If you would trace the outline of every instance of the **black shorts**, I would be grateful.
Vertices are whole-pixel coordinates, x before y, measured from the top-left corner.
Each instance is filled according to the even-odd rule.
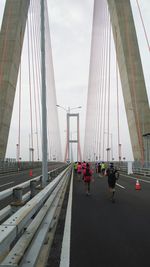
[[[115,184],[112,184],[108,183],[109,188],[113,188],[111,189],[115,188]]]

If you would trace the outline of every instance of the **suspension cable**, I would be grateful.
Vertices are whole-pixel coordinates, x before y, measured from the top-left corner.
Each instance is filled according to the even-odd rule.
[[[21,45],[22,36],[22,32],[20,32],[20,66],[19,81],[19,108],[18,123],[18,136],[17,151],[17,160],[19,163],[20,155],[20,142],[21,126],[21,99],[22,83],[22,61],[21,54],[22,48],[21,50],[22,44]]]
[[[35,60],[36,72],[37,88],[36,86],[37,91],[37,95],[38,109],[39,118],[40,130],[40,136],[42,136],[41,116],[41,112],[40,97],[41,80],[40,65],[40,52],[39,41],[40,37],[38,33],[39,33],[39,18],[37,21],[36,17],[38,6],[37,8],[37,3],[36,3],[33,1],[34,6],[35,14],[33,18],[33,25],[34,41],[34,47],[38,48],[36,49],[35,50]],[[35,8],[36,6],[36,10]]]
[[[111,22],[109,26],[110,27],[109,30],[109,55],[108,70],[108,99],[107,114],[107,163],[110,160],[109,155],[110,154],[109,151],[110,151],[109,144],[109,140],[110,124],[110,84],[111,72],[110,74],[111,70]]]
[[[32,100],[31,85],[31,65],[30,50],[30,46],[29,37],[30,39],[29,32],[29,19],[27,19],[27,33],[28,49],[28,66],[29,72],[28,70],[29,80],[29,87],[30,103],[30,131],[31,137],[30,135],[31,139],[31,161],[35,160],[34,159],[33,152],[33,121],[32,106]]]
[[[99,134],[99,144],[96,145],[98,145],[99,157],[99,161],[102,157],[101,147],[102,145],[102,122],[103,106],[103,100],[104,92],[105,78],[104,80],[105,72],[105,55],[106,51],[105,53],[106,43],[106,27],[104,27],[103,28],[103,36],[102,45],[103,43],[102,52],[102,56],[103,54],[102,61],[102,65],[101,63],[102,67],[101,80],[102,81],[101,84],[101,90],[100,101],[100,105],[99,122],[99,130],[98,128]],[[105,26],[106,26],[106,22],[107,12],[106,6],[105,5],[104,14],[104,20]]]
[[[136,0],[136,1],[138,8],[141,20],[144,32],[146,41],[148,46],[149,52],[150,50],[150,43],[149,42],[147,33],[146,28],[144,22],[144,21],[141,10],[138,0]]]
[[[105,52],[106,50],[105,55],[105,78],[106,76],[105,81],[104,89],[103,106],[103,128],[102,126],[103,130],[103,136],[102,149],[102,153],[103,157],[102,155],[103,160],[105,159],[105,155],[104,151],[105,147],[105,132],[106,116],[105,108],[106,102],[106,96],[107,84],[108,68],[108,58],[109,42],[109,30],[110,32],[109,27],[110,19],[108,11],[108,7],[107,10],[107,14],[108,14],[107,18],[107,22],[106,37],[106,47]]]
[[[35,79],[37,78],[35,74],[36,73],[35,66],[36,62],[35,61],[36,55],[35,50],[36,52],[36,48],[34,40],[33,22],[32,14],[34,13],[32,12],[31,11],[30,22],[30,26],[31,24],[30,28],[31,44],[32,62],[32,66],[33,64],[32,70],[33,80],[34,96],[34,102],[35,114],[35,118],[36,138],[37,153],[37,157],[39,161],[39,151],[38,134],[38,129],[37,112],[37,98],[36,91],[37,93],[36,86],[37,83],[39,81]],[[31,7],[32,11],[33,11],[33,4]]]
[[[102,46],[101,44],[100,50],[100,54],[97,60],[98,64],[97,62],[98,67],[97,76],[99,78],[97,82],[97,92],[96,101],[97,99],[96,104],[96,112],[95,116],[96,120],[95,131],[96,135],[95,142],[95,150],[96,158],[98,154],[98,145],[99,129],[99,124],[100,110],[100,106],[101,92],[102,76],[102,61],[103,55],[102,53],[103,49],[102,51]],[[103,41],[102,34],[100,34],[101,38],[99,39],[101,42],[102,45],[103,43]],[[98,116],[97,114],[98,111]],[[97,157],[96,159],[97,161]],[[102,33],[102,30],[101,31]],[[98,42],[99,44],[99,41]]]
[[[120,121],[119,106],[119,93],[118,78],[118,64],[117,60],[118,50],[118,42],[117,31],[115,31],[116,37],[115,35],[116,39],[116,80],[117,96],[117,121],[118,137],[118,158],[120,162],[121,158],[121,149],[120,144],[121,146],[120,141]]]

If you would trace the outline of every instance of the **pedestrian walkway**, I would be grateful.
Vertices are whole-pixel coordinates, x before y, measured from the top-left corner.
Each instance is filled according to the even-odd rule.
[[[72,217],[71,232],[70,259],[70,267],[141,267],[145,267],[149,265],[150,232],[149,231],[150,216],[147,209],[148,207],[148,203],[142,204],[140,205],[137,201],[141,195],[137,195],[137,198],[131,196],[127,191],[117,186],[116,198],[116,202],[112,203],[108,198],[107,192],[108,188],[107,183],[107,177],[95,177],[95,182],[91,183],[91,196],[86,196],[84,189],[84,185],[82,181],[78,181],[77,175],[74,176],[73,191]]]

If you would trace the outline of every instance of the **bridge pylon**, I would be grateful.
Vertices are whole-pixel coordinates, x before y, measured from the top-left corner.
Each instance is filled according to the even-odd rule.
[[[23,42],[26,23],[30,0],[17,0],[13,1],[11,0],[6,0],[5,8],[4,13],[0,35],[0,159],[4,159],[6,151],[8,139],[10,125],[12,114],[14,100],[17,82],[19,67],[21,58],[21,54]]]
[[[129,128],[130,136],[134,159],[135,160],[144,162],[150,160],[150,112],[143,71],[140,54],[136,32],[134,22],[131,6],[130,0],[123,1],[119,0],[107,0],[109,9],[115,44],[117,57],[121,80],[127,118]]]

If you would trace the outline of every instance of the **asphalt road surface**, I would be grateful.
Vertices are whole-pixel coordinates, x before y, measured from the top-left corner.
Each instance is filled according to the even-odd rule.
[[[150,179],[142,177],[141,186],[141,190],[137,191],[135,189],[135,184],[136,180],[130,177],[121,176],[117,182],[116,191],[116,202],[112,203],[108,196],[107,177],[99,177],[96,175],[95,180],[91,185],[91,196],[86,196],[84,189],[84,185],[82,181],[78,181],[76,176],[74,177],[73,192],[72,220],[71,229],[70,260],[70,267],[145,267],[150,266]]]

